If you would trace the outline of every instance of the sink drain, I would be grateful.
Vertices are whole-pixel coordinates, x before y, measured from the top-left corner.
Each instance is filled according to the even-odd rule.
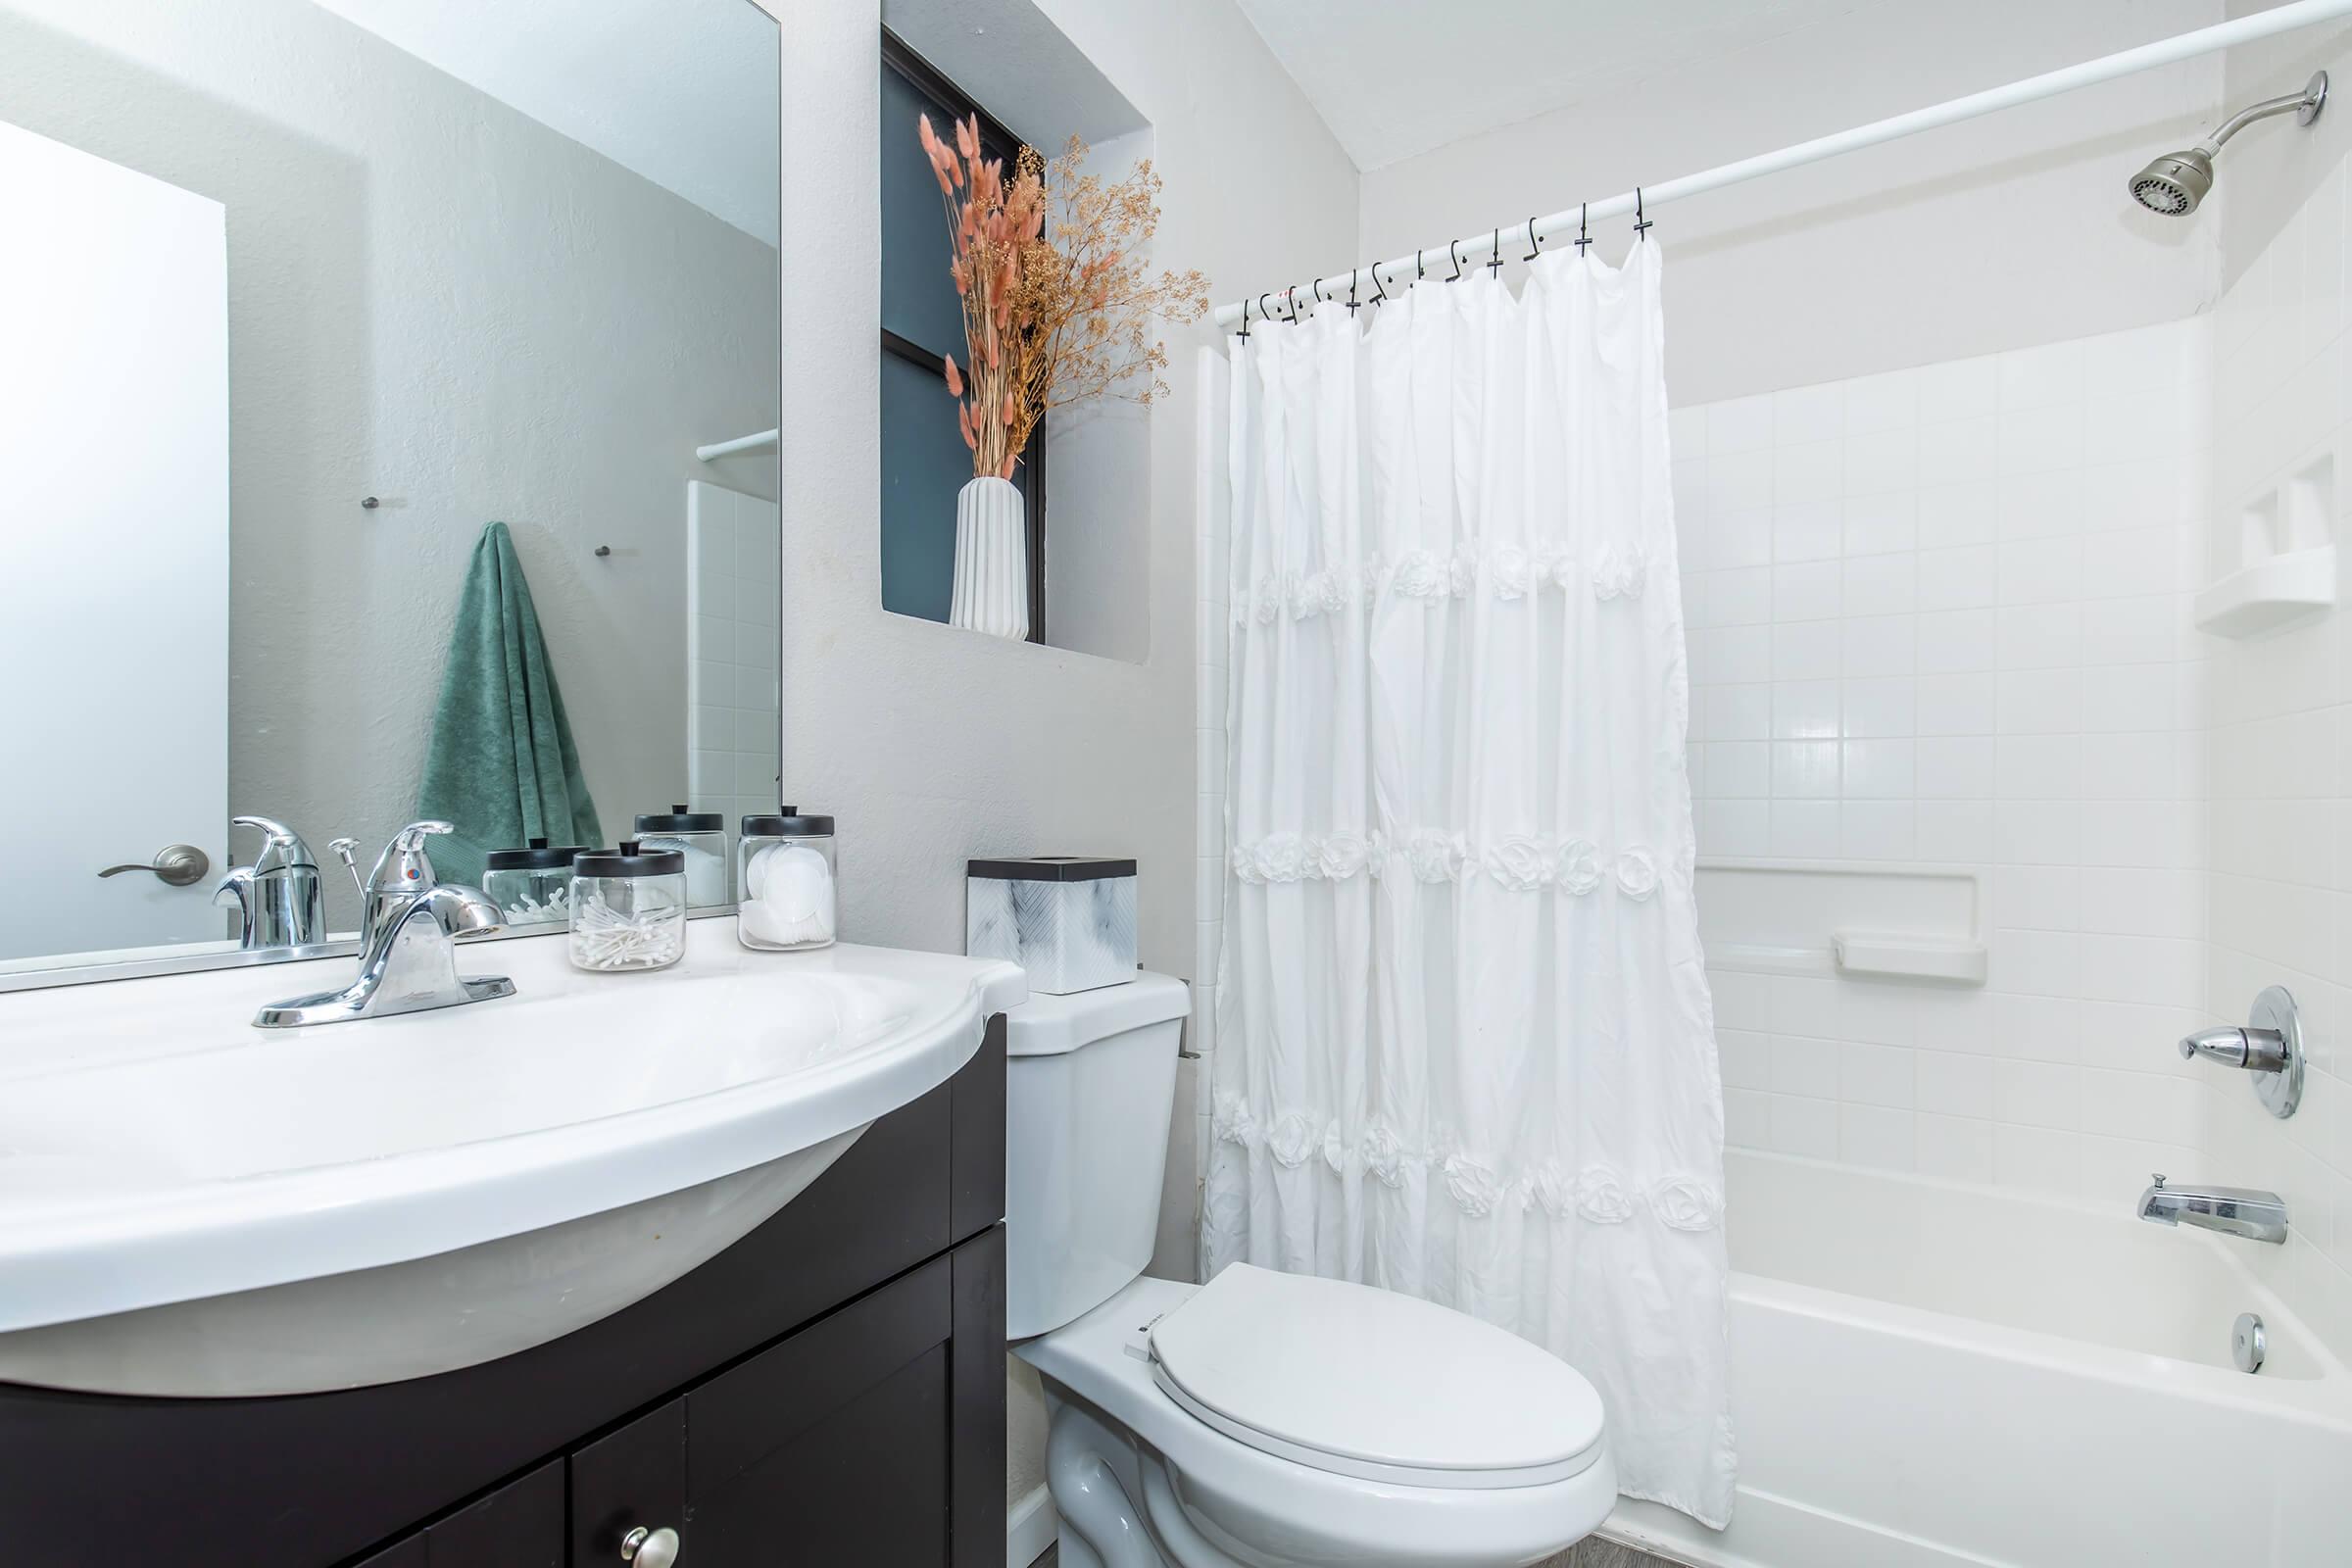
[[[2266,1354],[2266,1332],[2261,1316],[2251,1312],[2239,1314],[2234,1323],[2231,1335],[2231,1356],[2237,1369],[2246,1373],[2257,1373],[2263,1365]]]

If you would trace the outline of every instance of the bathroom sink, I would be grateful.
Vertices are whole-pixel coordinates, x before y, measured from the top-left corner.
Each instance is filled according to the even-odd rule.
[[[506,1355],[584,1326],[657,1290],[736,1241],[806,1188],[874,1120],[944,1082],[976,1051],[987,1017],[1026,998],[1021,972],[1010,964],[847,945],[804,955],[744,952],[726,918],[693,922],[684,963],[661,974],[588,975],[569,968],[559,937],[467,946],[460,969],[513,975],[516,998],[375,1020],[263,1032],[247,1023],[260,1004],[339,980],[348,958],[67,988],[8,998],[0,1021],[0,1380],[120,1394],[223,1396],[313,1392],[418,1377]]]

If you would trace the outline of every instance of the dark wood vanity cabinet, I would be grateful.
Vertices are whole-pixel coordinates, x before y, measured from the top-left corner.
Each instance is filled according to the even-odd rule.
[[[957,1562],[952,1432],[956,1400],[957,1296],[1002,1291],[1001,1250],[993,1234],[958,1249],[569,1455],[571,1566],[617,1564],[628,1532],[688,1520],[697,1564],[881,1564],[943,1568]]]
[[[877,1122],[810,1188],[738,1245],[636,1305],[567,1337],[490,1364],[407,1383],[302,1397],[224,1400],[124,1399],[0,1386],[0,1515],[39,1568],[605,1568],[633,1529],[678,1531],[681,1568],[976,1568],[1001,1562],[1004,1548],[1004,1023],[996,1018],[975,1060],[933,1094]]]
[[[564,1568],[565,1471],[563,1459],[550,1460],[437,1522],[366,1558],[362,1568]]]

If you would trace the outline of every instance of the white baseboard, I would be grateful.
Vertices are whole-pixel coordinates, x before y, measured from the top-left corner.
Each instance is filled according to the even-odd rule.
[[[1042,1484],[1009,1505],[1007,1515],[1007,1568],[1028,1568],[1058,1540],[1058,1517],[1052,1503],[1048,1488]]]

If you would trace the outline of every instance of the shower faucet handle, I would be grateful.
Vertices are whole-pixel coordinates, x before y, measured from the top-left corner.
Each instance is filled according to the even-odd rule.
[[[2266,1109],[2278,1118],[2290,1117],[2299,1105],[2305,1075],[2305,1056],[2298,1012],[2292,995],[2277,985],[2264,988],[2254,1000],[2246,1025],[2201,1029],[2180,1040],[2179,1049],[2184,1061],[2200,1058],[2249,1072],[2249,1085]]]
[[[2179,1044],[2182,1059],[2202,1058],[2230,1066],[2257,1072],[2277,1073],[2284,1070],[2288,1062],[2285,1036],[2278,1029],[2249,1025],[2209,1028],[2184,1037]]]

